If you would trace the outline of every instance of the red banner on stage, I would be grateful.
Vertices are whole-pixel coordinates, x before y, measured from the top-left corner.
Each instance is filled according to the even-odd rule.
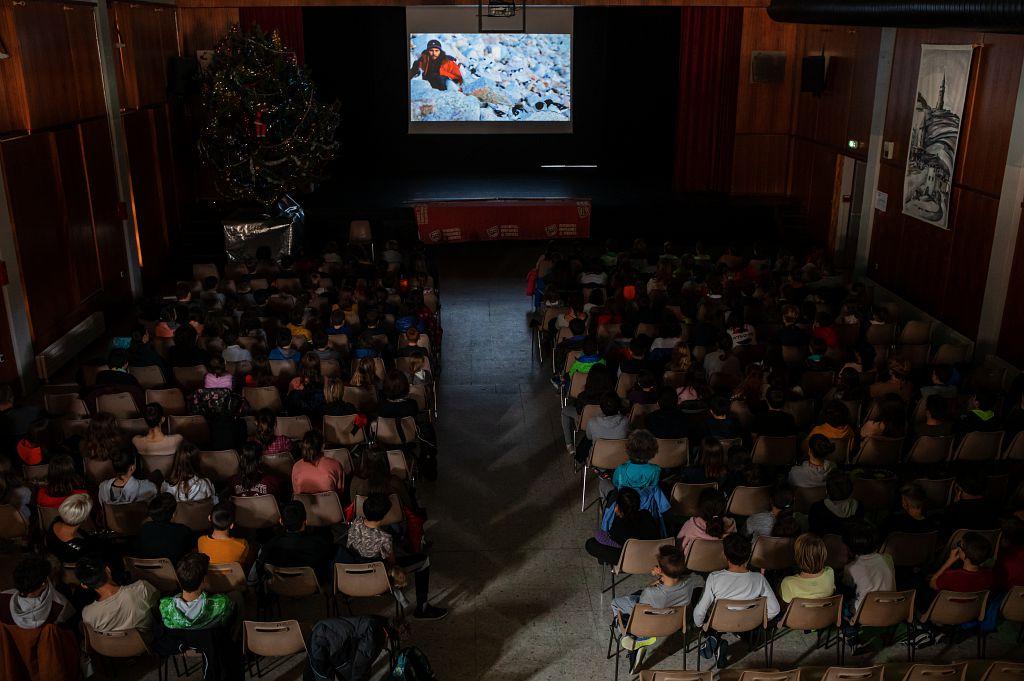
[[[420,240],[424,243],[429,244],[475,241],[523,240],[589,237],[591,206],[590,199],[525,199],[521,200],[467,200],[418,203],[414,205]]]

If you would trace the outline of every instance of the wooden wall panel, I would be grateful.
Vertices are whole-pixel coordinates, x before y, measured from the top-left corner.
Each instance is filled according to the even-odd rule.
[[[816,144],[811,144],[811,150],[810,190],[807,205],[808,226],[809,234],[814,239],[823,243],[829,239],[829,232],[832,222],[832,204],[835,192],[837,154],[830,148]]]
[[[90,199],[78,128],[64,128],[53,133],[60,176],[60,186],[64,200],[66,240],[71,265],[69,273],[71,286],[66,294],[76,306],[85,300],[100,293],[101,285],[96,246],[93,229]]]
[[[783,195],[787,193],[789,160],[790,136],[786,135],[752,134],[737,135],[734,147],[732,173],[732,193],[743,195]]]
[[[153,111],[149,109],[127,114],[123,117],[127,145],[131,161],[131,174],[134,208],[141,252],[143,284],[154,289],[161,284],[164,270],[164,260],[169,252],[169,241],[167,217],[164,199],[164,191],[153,121]]]
[[[63,9],[74,73],[73,85],[77,106],[77,118],[82,119],[105,116],[106,108],[102,87],[102,79],[99,60],[95,18],[95,8],[90,6],[65,4]]]
[[[0,0],[0,37],[10,55],[8,59],[0,60],[0,134],[13,131],[21,131],[28,129],[27,105],[21,55],[13,17],[13,9],[11,0]]]
[[[239,9],[231,7],[194,8],[190,7],[181,7],[178,11],[178,19],[180,30],[181,54],[187,57],[194,57],[197,50],[209,50],[214,48],[219,40],[224,37],[232,25],[239,23]]]
[[[960,188],[954,188],[952,203],[952,236],[946,274],[946,286],[942,301],[940,317],[956,329],[968,329],[972,337],[977,331],[980,319],[981,303],[984,295],[998,207],[998,198]]]
[[[796,24],[781,24],[771,21],[765,9],[747,7],[744,11],[744,18],[740,57],[740,69],[736,119],[737,133],[790,134],[794,87],[799,75],[795,51],[797,32]],[[778,51],[787,53],[787,59],[785,80],[781,83],[761,84],[751,83],[750,72],[751,56],[754,51]]]
[[[50,127],[76,119],[78,106],[73,83],[75,76],[66,27],[64,12],[60,4],[42,1],[29,1],[13,6],[13,13],[25,76],[26,97],[28,108],[29,127],[34,129]]]
[[[165,102],[167,98],[168,66],[170,58],[178,54],[178,47],[175,10],[167,7],[115,1],[112,5],[112,21],[116,22],[121,41],[120,56],[121,65],[119,79],[121,90],[123,110],[136,109]]]
[[[243,8],[239,9],[239,23],[243,29],[247,29],[254,25],[259,25],[263,31],[268,32],[277,31],[285,47],[295,52],[299,64],[305,63],[304,54],[304,36],[302,11],[300,7],[283,7]]]

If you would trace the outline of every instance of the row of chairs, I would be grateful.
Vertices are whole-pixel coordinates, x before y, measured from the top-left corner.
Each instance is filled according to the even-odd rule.
[[[968,662],[935,664],[912,664],[903,674],[902,681],[966,681]],[[886,669],[882,664],[870,667],[853,668],[836,666],[825,669],[820,681],[884,681]],[[640,681],[715,681],[715,671],[657,670],[645,670],[640,673]],[[1024,663],[999,661],[989,664],[979,681],[1018,681],[1024,673]],[[801,667],[787,671],[771,670],[743,670],[736,681],[801,681],[802,672]]]

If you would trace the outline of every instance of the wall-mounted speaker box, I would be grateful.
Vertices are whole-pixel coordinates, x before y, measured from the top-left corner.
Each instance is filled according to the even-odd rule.
[[[777,84],[785,81],[787,57],[785,52],[773,51],[754,51],[751,56],[750,73],[750,82],[757,84]]]
[[[827,84],[828,62],[828,57],[821,55],[816,56],[807,56],[802,59],[801,78],[801,92],[808,92],[819,96],[826,88]]]

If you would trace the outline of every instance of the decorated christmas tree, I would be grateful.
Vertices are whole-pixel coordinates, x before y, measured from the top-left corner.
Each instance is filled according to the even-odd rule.
[[[319,179],[327,163],[335,157],[338,147],[335,134],[339,121],[338,104],[325,104],[316,100],[316,89],[307,69],[297,64],[294,53],[284,46],[276,31],[268,35],[257,26],[245,33],[236,24],[218,45],[204,78],[203,99],[206,121],[198,142],[201,159],[215,170],[218,191],[226,198],[270,204],[289,193]]]

